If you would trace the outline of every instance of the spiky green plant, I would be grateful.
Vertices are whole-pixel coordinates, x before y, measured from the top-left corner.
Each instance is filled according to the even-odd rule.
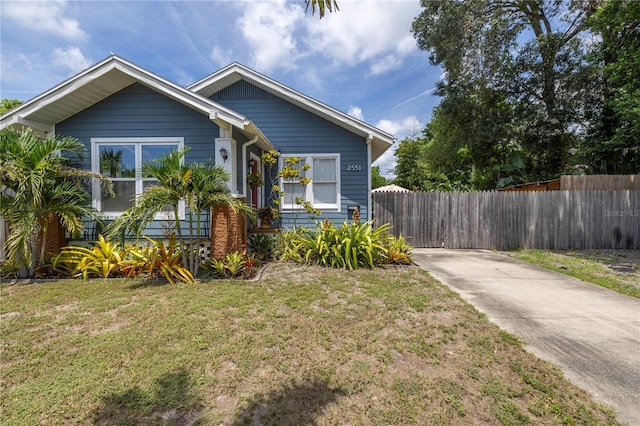
[[[0,213],[8,223],[9,233],[6,243],[8,257],[15,259],[19,269],[19,277],[24,278],[34,276],[35,268],[43,264],[47,245],[47,229],[50,217],[58,219],[66,230],[73,234],[80,232],[83,228],[82,216],[87,216],[99,222],[101,217],[90,205],[90,198],[82,183],[89,179],[99,179],[108,191],[112,191],[110,182],[100,175],[75,167],[73,162],[84,158],[86,151],[84,145],[79,141],[73,138],[54,136],[43,139],[28,129],[20,131],[7,126],[0,133]],[[40,254],[37,249],[38,239],[42,241]]]
[[[401,235],[397,238],[391,235],[384,241],[385,248],[387,249],[386,258],[387,263],[396,264],[411,264],[411,246],[407,243],[405,238]]]
[[[303,240],[300,232],[305,228],[297,228],[279,233],[277,236],[274,251],[274,257],[277,261],[284,262],[302,262],[304,253]]]
[[[155,271],[159,271],[161,275],[167,279],[171,284],[175,284],[176,279],[185,283],[196,284],[194,276],[188,269],[183,266],[181,258],[180,250],[177,246],[175,238],[173,234],[166,247],[162,240],[154,240],[148,237],[144,236],[156,249],[152,253],[149,263],[149,268],[148,272],[151,277]]]
[[[326,267],[341,268],[352,270],[363,266],[372,268],[384,262],[387,251],[385,243],[389,226],[386,224],[374,229],[372,222],[355,223],[351,222],[344,222],[340,228],[336,227],[331,223],[324,223],[317,222],[315,230],[302,229],[302,243],[304,251],[304,259],[309,262],[314,262]]]
[[[129,209],[110,225],[107,232],[109,236],[118,237],[131,232],[139,238],[145,229],[167,205],[171,206],[178,240],[180,246],[183,266],[189,270],[192,275],[196,277],[200,264],[199,254],[201,229],[203,225],[201,212],[215,205],[228,205],[235,211],[241,211],[250,216],[254,214],[251,207],[232,197],[225,182],[230,178],[221,166],[198,163],[186,163],[182,160],[190,148],[186,148],[171,152],[160,158],[142,165],[142,175],[157,179],[159,184],[144,191],[136,201],[136,205]],[[188,228],[185,236],[182,222],[179,217],[179,204],[182,199],[186,205],[186,220]]]
[[[226,269],[231,277],[235,277],[239,276],[243,269],[246,263],[246,259],[241,253],[237,252],[231,252],[226,255],[224,263]]]
[[[99,234],[99,239],[93,248],[89,248],[78,246],[73,246],[63,247],[60,254],[53,261],[53,266],[67,271],[74,277],[80,277],[86,280],[88,277],[99,277],[106,278],[118,271],[122,258],[122,251],[118,245],[105,240],[103,236]]]

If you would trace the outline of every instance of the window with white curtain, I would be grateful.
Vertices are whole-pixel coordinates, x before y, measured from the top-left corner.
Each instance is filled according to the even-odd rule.
[[[157,184],[157,180],[141,174],[141,167],[143,162],[148,162],[159,158],[170,152],[183,147],[183,138],[92,138],[92,170],[101,174],[106,177],[112,182],[115,195],[113,197],[99,185],[94,183],[93,194],[93,203],[95,208],[109,217],[117,216],[134,205],[136,197],[149,187]],[[167,205],[161,216],[172,215],[172,209]],[[180,211],[182,217],[184,208],[181,202]]]
[[[281,186],[286,195],[282,200],[282,209],[286,211],[296,208],[296,198],[301,198],[312,203],[314,207],[323,210],[340,210],[340,158],[339,154],[297,154],[293,155],[283,155],[281,162],[280,167],[284,166],[283,158],[296,157],[301,160],[294,167],[300,170],[300,176],[311,178],[311,182],[305,188],[299,182],[299,177],[285,178],[281,179]],[[307,171],[301,169],[306,164],[310,165]]]

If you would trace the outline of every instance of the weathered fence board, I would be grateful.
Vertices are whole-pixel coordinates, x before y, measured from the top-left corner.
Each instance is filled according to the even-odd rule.
[[[640,175],[565,175],[560,177],[560,189],[565,190],[640,190]]]
[[[375,224],[390,223],[395,236],[402,235],[415,247],[475,248],[494,249],[532,248],[545,249],[598,249],[617,248],[640,249],[640,190],[583,190],[576,191],[518,192],[440,192],[410,193],[384,192],[374,194]]]

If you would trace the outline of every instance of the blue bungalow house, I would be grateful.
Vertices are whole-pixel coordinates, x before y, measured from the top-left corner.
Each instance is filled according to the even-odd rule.
[[[394,140],[393,136],[307,96],[237,63],[232,64],[185,88],[180,86],[117,56],[113,55],[3,115],[0,119],[0,126],[30,127],[43,135],[55,134],[77,138],[85,144],[90,154],[84,164],[86,168],[107,175],[115,185],[116,197],[108,197],[95,185],[92,192],[93,205],[108,217],[115,217],[128,208],[149,183],[137,172],[141,163],[183,146],[190,146],[186,161],[203,161],[210,158],[230,173],[229,190],[258,208],[265,203],[268,190],[248,187],[246,178],[249,173],[261,172],[266,175],[261,159],[262,152],[274,149],[280,153],[280,161],[288,156],[296,156],[310,166],[306,176],[312,179],[302,195],[322,212],[319,219],[340,222],[349,219],[353,207],[358,206],[362,220],[371,219],[371,164],[389,148]],[[280,207],[283,227],[291,226],[295,206],[285,197]],[[110,167],[107,160],[110,156],[117,157],[118,167]],[[286,190],[288,182],[279,182]]]

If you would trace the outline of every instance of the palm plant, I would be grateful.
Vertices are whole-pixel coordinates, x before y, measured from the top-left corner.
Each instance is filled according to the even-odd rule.
[[[183,159],[189,147],[173,151],[160,158],[142,165],[142,176],[157,179],[158,185],[147,189],[136,199],[136,205],[129,209],[109,226],[107,233],[111,236],[120,236],[128,232],[140,237],[145,229],[167,205],[171,207],[176,231],[181,248],[183,265],[196,277],[200,263],[199,251],[201,242],[200,238],[202,226],[202,211],[210,208],[214,205],[228,205],[235,211],[241,211],[252,217],[253,213],[251,207],[232,197],[226,183],[229,177],[222,167],[199,163],[184,164]],[[179,217],[180,201],[184,201],[186,206],[188,233],[183,232],[183,224]]]
[[[73,234],[83,231],[82,216],[88,216],[100,222],[99,214],[90,206],[90,196],[83,186],[84,182],[94,178],[99,179],[110,192],[111,188],[109,181],[97,174],[72,166],[72,160],[84,158],[85,148],[81,142],[72,138],[55,136],[44,139],[39,137],[29,129],[19,130],[8,127],[0,131],[0,213],[8,223],[9,233],[6,242],[7,255],[15,260],[19,269],[19,278],[34,277],[36,267],[43,264],[47,245],[47,229],[50,216],[58,217],[64,228]],[[40,239],[41,249],[39,255],[37,248]]]

